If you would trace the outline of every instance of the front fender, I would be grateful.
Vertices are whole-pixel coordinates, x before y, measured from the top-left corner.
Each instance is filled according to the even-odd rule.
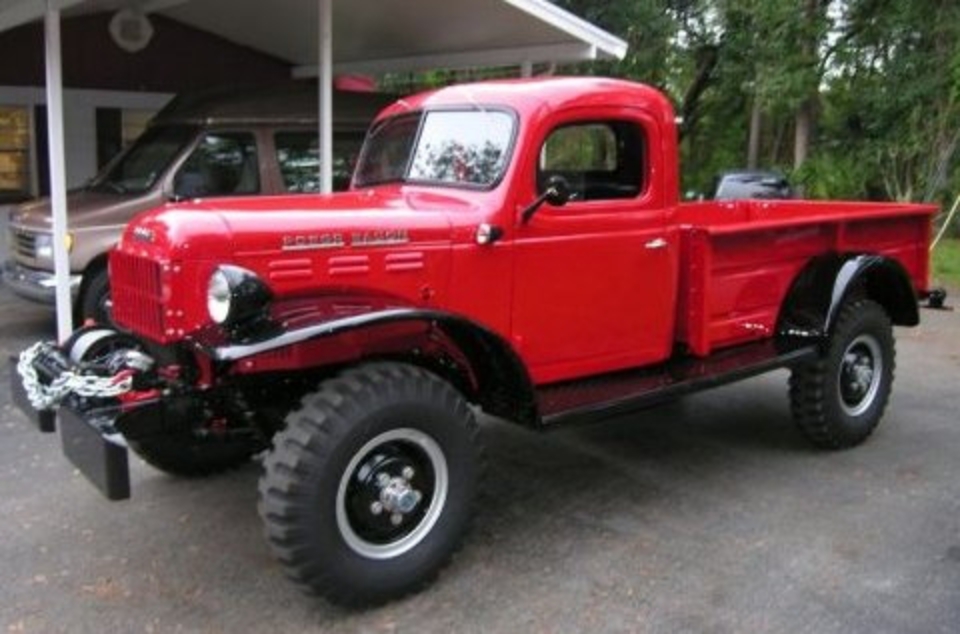
[[[439,332],[450,344],[453,362],[463,366],[476,381],[468,397],[480,404],[487,413],[532,425],[538,417],[533,383],[520,357],[508,342],[497,333],[463,316],[435,309],[400,304],[395,298],[332,296],[320,298],[289,300],[276,304],[265,322],[241,340],[230,340],[221,328],[211,327],[197,334],[193,339],[192,344],[217,364],[223,366],[326,338],[391,324],[422,323]],[[441,371],[445,362],[432,369]]]
[[[403,304],[395,298],[363,295],[329,295],[320,297],[285,299],[272,303],[269,313],[249,323],[227,328],[211,324],[188,338],[191,344],[217,362],[231,363],[319,338],[328,337],[377,324],[384,324],[407,320],[423,320],[441,312]]]

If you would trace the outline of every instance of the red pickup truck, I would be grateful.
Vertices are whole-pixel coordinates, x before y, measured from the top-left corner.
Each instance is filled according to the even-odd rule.
[[[401,100],[381,113],[368,134],[350,191],[330,196],[182,201],[145,213],[128,226],[109,263],[115,315],[122,332],[92,324],[62,343],[38,343],[19,357],[15,396],[49,430],[56,411],[66,455],[111,499],[129,496],[127,447],[169,474],[201,475],[232,467],[264,451],[259,507],[270,544],[291,577],[303,587],[343,603],[377,603],[417,589],[433,577],[457,548],[473,511],[484,462],[476,410],[538,429],[634,409],[781,367],[791,368],[789,395],[798,429],[817,447],[852,447],[867,438],[878,424],[890,394],[894,367],[893,326],[918,324],[918,299],[927,289],[931,206],[903,204],[777,201],[679,203],[675,113],[665,97],[650,87],[611,79],[559,78],[461,85]]]

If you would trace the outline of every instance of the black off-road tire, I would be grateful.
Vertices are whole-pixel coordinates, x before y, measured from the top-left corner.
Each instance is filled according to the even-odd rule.
[[[259,443],[247,438],[219,438],[215,436],[200,437],[187,433],[182,433],[136,441],[129,441],[130,448],[146,462],[155,468],[171,475],[191,478],[212,475],[236,468],[248,462],[253,455],[265,448]]]
[[[306,592],[320,595],[337,604],[357,606],[383,603],[422,588],[436,576],[460,546],[475,511],[476,497],[483,469],[483,454],[477,422],[463,397],[451,385],[424,369],[399,363],[377,363],[358,367],[322,383],[318,390],[304,396],[300,408],[288,415],[286,428],[275,437],[274,449],[267,455],[259,487],[260,511],[269,544],[289,576]],[[420,495],[416,508],[401,512],[379,503],[387,479]]]
[[[825,351],[817,360],[795,368],[789,382],[792,414],[797,426],[810,442],[819,447],[829,449],[842,449],[855,446],[866,440],[878,425],[887,404],[893,383],[895,360],[895,346],[890,318],[882,307],[872,300],[860,299],[846,302],[840,310],[835,327]]]

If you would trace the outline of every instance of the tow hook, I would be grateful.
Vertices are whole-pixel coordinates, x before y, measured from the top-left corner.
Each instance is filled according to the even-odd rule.
[[[947,294],[946,288],[936,288],[931,290],[930,290],[927,296],[927,308],[938,310],[952,310],[952,308],[945,305]]]

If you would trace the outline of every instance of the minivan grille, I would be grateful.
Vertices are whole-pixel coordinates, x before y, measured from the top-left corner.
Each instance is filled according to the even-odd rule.
[[[11,246],[17,255],[29,259],[34,259],[36,256],[36,244],[37,236],[33,233],[15,229],[11,229]]]
[[[118,251],[114,251],[111,257],[110,267],[111,294],[113,302],[113,317],[121,325],[137,333],[160,341],[164,341],[163,298],[163,284],[160,264],[152,260],[135,256]]]

